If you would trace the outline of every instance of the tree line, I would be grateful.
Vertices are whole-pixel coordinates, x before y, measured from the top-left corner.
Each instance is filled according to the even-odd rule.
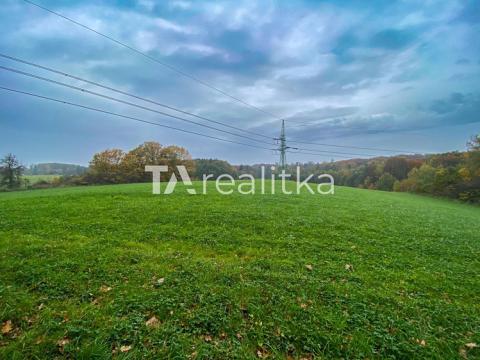
[[[480,135],[472,137],[467,144],[467,152],[452,152],[440,154],[425,155],[382,157],[370,159],[356,159],[319,164],[315,163],[299,164],[305,174],[318,174],[327,173],[333,176],[337,185],[388,191],[411,192],[453,198],[463,201],[480,203]],[[288,169],[294,173],[293,166]]]
[[[337,185],[388,191],[412,192],[452,198],[463,201],[480,203],[480,135],[476,135],[467,144],[467,151],[428,155],[381,157],[369,159],[355,159],[333,162],[292,164],[287,167],[286,172],[292,174],[292,180],[295,180],[296,166],[301,166],[303,176],[312,174],[319,175],[327,173],[333,176]],[[262,165],[266,171],[265,176],[270,177],[272,164],[240,165],[234,166],[223,160],[213,159],[193,159],[185,148],[173,145],[163,146],[156,142],[146,142],[127,152],[120,149],[109,149],[95,154],[91,160],[88,169],[83,174],[59,177],[50,182],[43,181],[29,186],[21,179],[25,169],[13,155],[9,154],[0,161],[0,189],[17,189],[23,186],[34,188],[68,185],[108,184],[150,182],[152,174],[145,172],[145,165],[168,165],[169,172],[162,173],[162,180],[167,180],[176,169],[176,165],[184,165],[193,179],[202,179],[204,174],[213,174],[213,180],[222,174],[229,174],[235,178],[242,174],[251,174],[256,178],[260,178]]]

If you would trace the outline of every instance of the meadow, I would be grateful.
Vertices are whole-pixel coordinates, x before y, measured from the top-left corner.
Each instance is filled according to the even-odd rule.
[[[122,185],[64,188],[0,193],[0,359],[49,358],[106,359],[110,358],[195,359],[381,359],[473,359],[480,356],[480,208],[450,201],[407,194],[337,187],[334,195],[221,195],[209,190],[208,195],[189,195],[180,184],[172,195],[151,195],[151,184]]]
[[[28,183],[31,185],[35,184],[39,182],[51,182],[54,180],[59,178],[61,176],[57,175],[26,175],[25,174],[24,179],[28,180]]]

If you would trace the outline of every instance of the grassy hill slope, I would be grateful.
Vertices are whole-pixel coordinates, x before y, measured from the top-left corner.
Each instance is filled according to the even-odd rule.
[[[412,195],[338,187],[334,196],[308,195],[257,195],[253,196],[189,195],[178,186],[175,194],[152,196],[150,184],[126,185],[55,189],[0,194],[0,320],[4,335],[0,334],[0,358],[27,357],[50,358],[54,357],[103,358],[116,357],[180,358],[310,358],[314,356],[329,358],[479,358],[480,350],[467,343],[480,343],[480,208]]]

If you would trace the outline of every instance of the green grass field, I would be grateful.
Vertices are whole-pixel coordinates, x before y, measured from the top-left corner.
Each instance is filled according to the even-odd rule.
[[[31,185],[35,184],[41,181],[51,182],[52,181],[55,179],[61,177],[58,175],[25,175],[27,176],[23,176],[23,178],[27,179]]]
[[[242,359],[246,358],[441,359],[480,358],[480,304],[480,208],[446,201],[400,193],[391,193],[338,187],[334,196],[302,195],[189,195],[178,185],[175,194],[152,196],[150,183],[129,185],[52,189],[0,194],[0,359],[44,358],[103,358]]]

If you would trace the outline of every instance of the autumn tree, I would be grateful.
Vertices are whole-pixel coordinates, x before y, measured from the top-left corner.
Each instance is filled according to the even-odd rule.
[[[408,160],[402,157],[390,157],[392,158],[388,158],[385,164],[384,168],[384,172],[388,173],[394,176],[397,180],[402,180],[406,178],[410,170]]]
[[[164,165],[168,166],[168,171],[161,174],[163,180],[169,179],[172,173],[176,171],[176,166],[181,165],[185,166],[189,174],[193,176],[194,163],[189,153],[185,148],[172,145],[172,146],[163,147],[157,142],[146,142],[140,145],[126,154],[121,163],[121,170],[127,182],[147,182],[152,180],[151,173],[145,172],[145,166],[150,165]]]
[[[24,170],[24,166],[21,165],[16,156],[10,153],[0,160],[0,185],[5,186],[10,189],[16,188],[20,186]]]
[[[87,176],[89,180],[95,183],[101,183],[105,184],[112,183],[119,183],[124,181],[124,177],[122,173],[120,165],[125,155],[125,154],[121,149],[109,149],[95,154],[90,162],[89,170]]]
[[[162,148],[162,152],[164,164],[169,165],[169,170],[165,177],[169,178],[174,171],[177,175],[179,175],[176,169],[176,166],[181,165],[185,166],[187,171],[190,176],[193,176],[195,169],[195,164],[190,154],[185,148],[173,145]]]
[[[127,153],[123,159],[121,165],[121,169],[127,182],[145,182],[151,180],[151,174],[145,172],[145,165],[161,165],[165,163],[163,160],[164,156],[162,146],[157,142],[152,141],[143,143]]]

